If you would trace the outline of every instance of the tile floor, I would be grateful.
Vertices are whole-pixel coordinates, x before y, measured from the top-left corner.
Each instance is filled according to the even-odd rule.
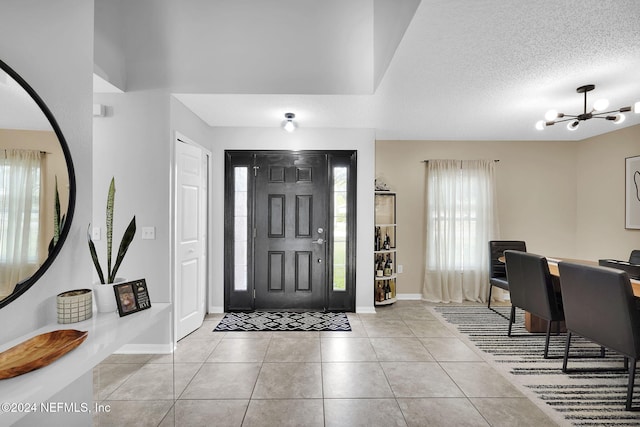
[[[210,315],[199,330],[180,341],[174,357],[147,355],[112,355],[94,370],[94,400],[109,406],[111,410],[94,418],[95,426],[271,426],[550,426],[556,423],[506,380],[426,309],[427,303],[416,301],[400,301],[391,306],[380,307],[377,314],[349,314],[352,332],[290,332],[226,333],[212,332],[221,315]]]

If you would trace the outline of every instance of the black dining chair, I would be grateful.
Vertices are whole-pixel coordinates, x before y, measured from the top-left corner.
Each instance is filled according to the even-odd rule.
[[[629,263],[632,264],[636,265],[640,265],[640,250],[632,250],[629,259]]]
[[[511,332],[515,317],[515,308],[520,308],[538,317],[547,321],[547,327],[544,351],[544,359],[548,358],[549,343],[552,323],[556,323],[558,333],[560,329],[560,322],[564,320],[564,316],[561,297],[555,290],[546,258],[539,255],[513,250],[505,250],[506,268],[509,284],[512,308],[508,332],[508,336],[512,336]]]
[[[624,356],[624,370],[628,372],[626,410],[639,410],[632,408],[632,402],[636,364],[637,360],[640,355],[640,314],[636,307],[632,288],[627,272],[605,267],[584,265],[566,262],[558,263],[564,308],[567,334],[562,371],[566,373],[573,372],[589,372],[601,370],[620,370],[616,369],[567,369],[572,334],[576,334],[603,347],[608,348]]]
[[[506,240],[493,240],[489,242],[489,285],[488,303],[487,307],[490,309],[493,285],[508,292],[509,290],[509,285],[504,262],[500,261],[499,258],[503,256],[505,250],[516,250],[526,252],[526,245],[524,241]]]

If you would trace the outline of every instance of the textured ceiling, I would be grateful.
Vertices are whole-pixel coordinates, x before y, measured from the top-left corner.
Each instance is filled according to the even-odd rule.
[[[287,111],[295,112],[300,127],[375,128],[377,139],[484,140],[579,140],[640,122],[640,114],[628,114],[626,122],[618,126],[603,120],[590,120],[571,133],[562,124],[536,132],[534,125],[550,107],[572,115],[582,113],[583,99],[574,89],[585,84],[595,84],[597,89],[589,94],[589,104],[599,98],[608,98],[615,109],[640,100],[640,0],[560,0],[422,0],[418,5],[416,0],[237,0],[232,2],[213,0],[141,0],[135,2],[96,0],[96,41],[122,38],[127,90],[167,88],[211,126],[277,127]],[[110,8],[118,4],[121,23],[104,19],[100,11]],[[102,48],[96,48],[97,68],[109,69],[109,61],[100,64]]]

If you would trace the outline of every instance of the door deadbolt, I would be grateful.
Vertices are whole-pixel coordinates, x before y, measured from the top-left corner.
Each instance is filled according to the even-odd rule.
[[[324,230],[322,227],[319,227],[317,230],[318,233],[321,234],[325,231]]]

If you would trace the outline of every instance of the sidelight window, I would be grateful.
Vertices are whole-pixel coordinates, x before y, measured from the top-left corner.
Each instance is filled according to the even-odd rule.
[[[348,189],[347,182],[348,176],[347,171],[347,167],[333,167],[333,210],[332,214],[333,220],[333,234],[332,238],[333,244],[333,291],[346,291],[346,285],[347,245],[347,215]]]
[[[243,166],[239,167],[234,167],[234,276],[233,285],[235,291],[246,291],[248,288],[248,271],[247,267],[248,263],[247,257],[248,249],[248,176],[248,167]]]

